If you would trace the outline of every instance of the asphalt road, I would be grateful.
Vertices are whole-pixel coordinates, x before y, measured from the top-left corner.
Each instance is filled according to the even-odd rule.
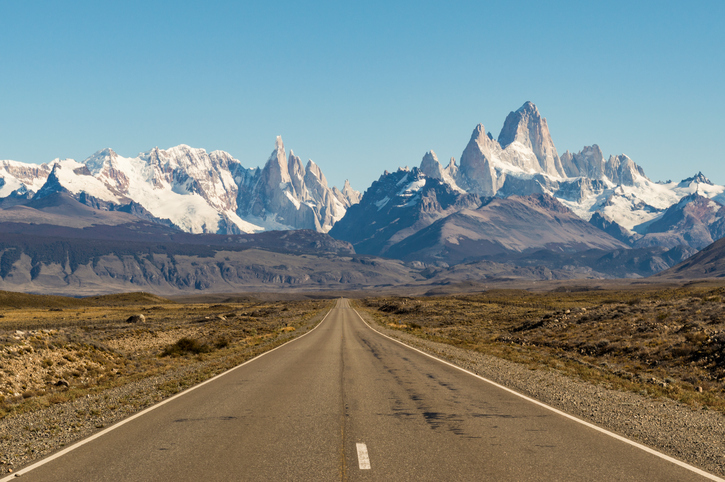
[[[60,481],[305,480],[316,481],[349,480],[404,481],[408,480],[573,481],[593,480],[672,481],[707,480],[700,475],[535,404],[388,339],[370,329],[342,299],[316,330],[177,398],[29,472],[21,471],[23,481]]]

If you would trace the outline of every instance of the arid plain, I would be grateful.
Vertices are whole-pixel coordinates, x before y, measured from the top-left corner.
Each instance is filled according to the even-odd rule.
[[[333,305],[331,299],[315,299],[303,294],[276,297],[272,294],[171,300],[144,293],[78,298],[27,295],[4,292],[0,297],[3,308],[0,324],[0,423],[4,426],[0,467],[5,474],[275,346],[312,328]],[[637,395],[651,400],[668,399],[687,410],[725,413],[725,283],[704,282],[683,284],[606,286],[552,284],[549,289],[499,289],[443,296],[386,296],[364,297],[358,291],[354,305],[370,320],[388,332],[503,360],[532,371],[551,372],[586,384]],[[709,467],[722,467],[722,460],[713,460]]]

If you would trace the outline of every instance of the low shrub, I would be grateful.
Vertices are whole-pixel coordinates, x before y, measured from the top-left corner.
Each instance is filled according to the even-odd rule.
[[[188,354],[196,354],[207,353],[211,351],[211,349],[206,343],[202,343],[195,339],[187,337],[183,337],[173,344],[165,348],[161,355],[162,356],[180,356]]]

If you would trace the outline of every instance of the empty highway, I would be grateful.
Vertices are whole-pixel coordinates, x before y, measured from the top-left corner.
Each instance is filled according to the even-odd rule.
[[[315,330],[109,431],[91,441],[30,470],[20,470],[23,481],[112,481],[171,480],[266,481],[301,480],[319,481],[362,480],[391,481],[423,480],[550,481],[589,480],[674,481],[707,480],[703,475],[593,429],[386,338],[369,328],[345,300],[341,300]]]

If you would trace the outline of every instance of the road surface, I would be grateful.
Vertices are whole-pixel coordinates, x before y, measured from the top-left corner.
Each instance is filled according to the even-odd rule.
[[[21,470],[23,481],[159,481],[210,480],[281,481],[286,480],[467,481],[590,480],[673,481],[708,480],[689,469],[653,455],[497,387],[382,336],[366,325],[345,299],[340,301],[315,330],[194,390],[184,394],[32,470]]]

